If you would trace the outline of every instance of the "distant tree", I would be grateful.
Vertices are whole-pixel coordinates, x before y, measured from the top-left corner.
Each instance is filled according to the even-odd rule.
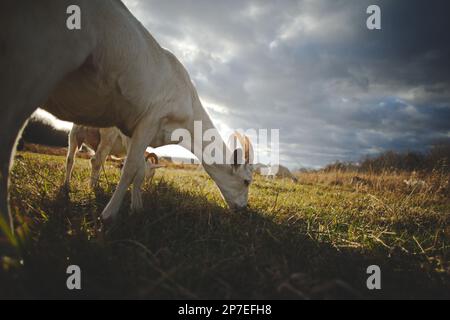
[[[442,140],[435,143],[426,156],[428,164],[427,162],[428,167],[432,167],[432,168],[446,171],[450,171],[450,140]]]
[[[333,163],[326,166],[324,170],[328,172],[337,171],[353,171],[358,169],[356,168],[358,168],[356,164],[351,162],[343,162],[337,161]]]
[[[323,171],[353,171],[377,173],[399,171],[427,171],[438,170],[446,172],[450,172],[450,139],[438,141],[426,152],[421,152],[411,151],[405,152],[387,151],[375,156],[366,156],[359,163],[345,162],[336,162],[325,167]]]

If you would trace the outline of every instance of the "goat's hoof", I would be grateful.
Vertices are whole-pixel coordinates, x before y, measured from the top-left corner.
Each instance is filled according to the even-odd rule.
[[[139,196],[132,196],[131,204],[130,209],[129,215],[138,214],[143,212],[144,211],[142,198],[139,194]]]
[[[116,229],[118,225],[116,220],[112,217],[111,217],[107,219],[100,218],[101,223],[100,232],[103,237],[111,235],[112,232]]]
[[[102,214],[101,217],[101,221],[105,222],[103,223],[108,223],[113,221],[114,220],[112,215],[108,215]]]
[[[130,216],[135,214],[139,214],[143,212],[144,210],[143,205],[135,205],[130,208],[130,212],[129,214]]]
[[[92,190],[97,190],[99,187],[99,183],[98,179],[91,179],[90,182],[90,186]]]
[[[70,192],[70,185],[67,183],[66,183],[62,185],[61,188],[62,191],[67,194]]]
[[[100,220],[101,220],[102,224],[102,230],[108,229],[110,226],[114,225],[114,219],[112,217],[106,218],[106,219],[102,217]]]
[[[109,210],[104,210],[101,215],[101,220],[106,223],[108,223],[114,221],[117,216],[117,212],[107,211]]]

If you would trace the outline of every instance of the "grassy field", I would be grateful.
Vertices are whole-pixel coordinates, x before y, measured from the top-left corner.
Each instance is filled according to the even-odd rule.
[[[0,297],[39,298],[247,298],[327,299],[332,298],[450,298],[450,206],[448,176],[436,174],[420,178],[421,184],[406,184],[403,180],[420,179],[407,174],[372,176],[337,172],[325,173],[308,173],[300,175],[298,184],[283,180],[269,181],[257,176],[251,188],[249,211],[241,214],[232,214],[227,210],[211,179],[202,171],[175,169],[160,169],[152,182],[147,182],[144,188],[145,213],[128,216],[129,194],[121,211],[121,219],[115,227],[105,230],[98,218],[111,195],[119,176],[119,170],[108,163],[98,191],[91,191],[88,186],[89,164],[87,160],[77,159],[71,191],[68,195],[60,189],[64,173],[64,157],[19,153],[12,174],[12,205],[21,227],[19,232],[24,238],[24,255],[22,263],[4,257],[0,274]],[[72,264],[80,265],[82,272],[82,291],[70,292],[66,289],[66,267]],[[366,286],[366,268],[371,265],[380,265],[382,273],[382,291],[369,291]]]

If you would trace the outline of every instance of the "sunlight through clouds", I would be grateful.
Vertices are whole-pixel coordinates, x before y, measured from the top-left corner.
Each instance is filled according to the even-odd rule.
[[[227,128],[280,129],[281,153],[287,166],[318,167],[337,160],[343,161],[356,160],[377,150],[424,150],[437,139],[448,136],[450,128],[450,75],[447,71],[450,67],[450,42],[446,41],[442,30],[450,29],[450,21],[447,16],[450,6],[449,2],[437,1],[436,10],[429,10],[427,2],[415,0],[409,1],[353,0],[245,1],[231,0],[226,2],[202,0],[191,1],[125,0],[124,2],[161,45],[174,53],[186,67],[209,113],[223,136]],[[383,11],[383,29],[379,32],[369,31],[366,26],[367,6],[379,3]],[[416,17],[420,15],[422,24],[417,24]]]

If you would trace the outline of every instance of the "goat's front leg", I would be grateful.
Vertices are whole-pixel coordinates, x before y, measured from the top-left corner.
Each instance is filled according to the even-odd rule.
[[[91,167],[91,172],[90,185],[92,189],[94,189],[98,187],[99,178],[102,165],[105,161],[108,154],[105,151],[104,153],[100,152],[101,153],[97,153],[90,159]]]
[[[100,129],[100,143],[97,148],[95,155],[91,159],[91,175],[90,184],[92,189],[96,188],[98,185],[101,167],[105,162],[107,157],[110,153],[113,145],[118,136],[116,132],[109,129]]]
[[[145,166],[146,162],[144,158],[142,157],[141,165],[140,165],[138,169],[135,177],[133,183],[131,195],[131,213],[135,213],[140,212],[143,210],[143,204],[142,200],[141,187],[143,183],[145,176]]]
[[[138,174],[140,175],[141,166],[143,169],[143,156],[147,147],[156,134],[157,131],[154,126],[149,125],[145,123],[141,123],[135,131],[130,141],[126,159],[119,183],[111,199],[101,215],[103,220],[115,219],[122,203],[124,197],[128,188],[135,179]]]
[[[69,135],[69,143],[67,157],[66,162],[66,166],[65,181],[64,185],[67,190],[69,190],[70,186],[70,181],[73,169],[75,155],[77,151],[78,147],[78,145],[75,133],[72,130]]]

